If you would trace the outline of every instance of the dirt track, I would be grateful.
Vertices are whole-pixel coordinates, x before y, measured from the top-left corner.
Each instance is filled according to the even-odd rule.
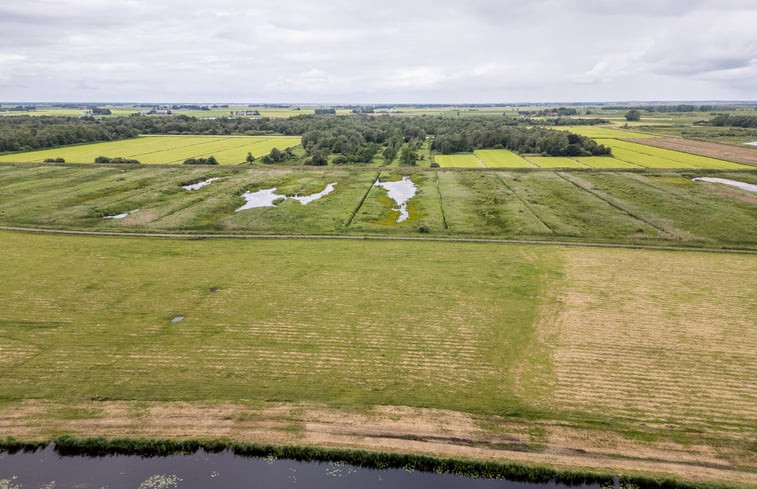
[[[172,233],[156,233],[109,231],[95,231],[9,226],[0,226],[0,231],[5,231],[50,234],[96,236],[158,238],[200,240],[205,239],[312,239],[347,240],[404,241],[428,241],[465,243],[520,244],[609,248],[678,251],[693,251],[721,253],[756,254],[757,250],[746,248],[727,248],[693,247],[614,243],[601,243],[585,241],[572,241],[478,238],[417,237],[411,236],[334,235],[300,235],[268,234],[224,234]]]
[[[566,426],[560,422],[543,421],[537,423],[547,436],[546,444],[534,447],[528,430],[533,430],[534,423],[494,417],[478,417],[450,411],[392,406],[377,406],[368,411],[350,411],[317,405],[279,404],[252,407],[233,403],[213,404],[178,402],[90,402],[72,406],[29,400],[0,407],[0,433],[22,440],[44,440],[63,432],[78,436],[217,439],[224,438],[238,441],[362,449],[376,451],[423,454],[435,456],[546,465],[561,469],[589,469],[607,473],[641,473],[671,476],[686,480],[729,482],[746,485],[757,485],[757,474],[734,466],[707,447],[684,445],[668,442],[635,442],[612,433]],[[72,409],[90,413],[89,417],[76,419],[60,414]]]
[[[757,166],[757,149],[733,146],[715,143],[676,138],[650,138],[646,139],[625,139],[625,140],[637,143],[661,148],[679,151],[750,165]]]

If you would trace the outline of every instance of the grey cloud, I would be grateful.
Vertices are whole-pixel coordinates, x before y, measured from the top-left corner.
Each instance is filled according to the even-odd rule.
[[[355,0],[309,1],[169,0],[111,2],[104,0],[10,0],[0,7],[0,79],[5,100],[84,100],[106,96],[113,100],[190,100],[388,102],[401,100],[422,102],[619,99],[684,97],[691,98],[743,98],[754,75],[756,54],[752,25],[757,25],[757,7],[752,0],[641,0],[633,3],[609,0],[468,0],[375,1]]]

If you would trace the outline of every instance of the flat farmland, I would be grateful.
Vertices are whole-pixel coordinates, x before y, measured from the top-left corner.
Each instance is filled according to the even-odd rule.
[[[600,156],[596,157],[573,157],[574,160],[592,168],[601,169],[619,169],[644,168],[643,166],[634,164],[624,161],[623,161],[611,156]]]
[[[572,158],[562,157],[527,156],[525,158],[536,166],[543,168],[580,168],[584,169],[589,167],[588,166]]]
[[[535,166],[516,153],[506,150],[476,150],[474,154],[489,168],[534,168]]]
[[[440,154],[434,156],[434,161],[439,164],[443,168],[482,168],[485,166],[482,162],[476,155],[469,153],[463,153],[459,154],[444,155]]]
[[[637,163],[652,168],[687,168],[710,169],[726,169],[730,170],[751,169],[748,165],[741,164],[694,154],[682,152],[624,140],[618,140],[596,139],[600,144],[604,144],[613,148],[613,154],[617,153],[617,157],[632,163]]]
[[[757,149],[746,147],[736,147],[728,145],[680,138],[655,138],[641,140],[642,144],[677,152],[692,153],[696,155],[747,164],[748,165],[757,166]]]
[[[248,151],[256,157],[265,156],[275,147],[281,150],[301,144],[299,137],[276,136],[142,136],[137,138],[117,141],[72,146],[0,156],[0,162],[41,162],[48,158],[64,158],[67,163],[91,163],[99,156],[131,158],[147,164],[181,164],[185,159],[214,156],[222,164],[238,164],[244,162]]]
[[[129,169],[105,166],[19,165],[0,165],[0,225],[106,231],[234,233],[243,234],[351,234],[555,240],[718,247],[757,248],[757,196],[748,191],[724,185],[691,181],[694,176],[715,176],[757,184],[755,172],[658,171],[654,172],[570,171],[411,171],[403,174],[402,168],[303,170],[268,167],[166,167],[146,165]],[[312,195],[323,191],[333,183],[333,192],[305,205],[289,198],[272,206],[235,211],[245,203],[244,193],[273,189],[283,197]],[[416,193],[407,203],[408,219],[398,223],[398,204],[374,181],[396,181],[408,175]],[[198,190],[186,191],[181,186],[210,179],[219,179]],[[128,212],[124,219],[105,218]]]
[[[6,436],[37,440],[64,432],[92,436],[127,432],[155,437],[171,436],[181,425],[185,436],[368,447],[391,442],[390,447],[471,456],[619,470],[651,470],[699,480],[727,480],[754,485],[757,393],[749,381],[757,375],[757,334],[751,322],[757,311],[753,288],[743,286],[757,281],[757,258],[753,255],[466,243],[317,240],[187,240],[121,237],[52,236],[0,231],[0,270],[14,280],[2,280],[0,295],[0,426]],[[428,442],[438,436],[471,441],[471,446]]]
[[[605,139],[639,138],[637,139],[650,138],[656,138],[660,136],[652,134],[629,130],[598,126],[554,126],[555,129],[568,131],[594,139],[598,138]]]

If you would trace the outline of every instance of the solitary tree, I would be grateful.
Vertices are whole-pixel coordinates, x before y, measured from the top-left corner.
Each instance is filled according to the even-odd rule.
[[[641,118],[641,114],[639,110],[633,109],[628,111],[625,115],[626,120],[629,121],[640,121]]]
[[[400,163],[403,165],[415,165],[418,158],[418,156],[416,152],[408,147],[403,147],[400,154]]]

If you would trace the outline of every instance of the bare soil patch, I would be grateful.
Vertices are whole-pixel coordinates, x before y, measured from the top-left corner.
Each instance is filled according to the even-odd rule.
[[[652,138],[648,139],[623,139],[627,141],[661,148],[690,153],[754,166],[757,166],[757,149],[746,147],[739,147],[709,142],[698,141],[680,138]]]

